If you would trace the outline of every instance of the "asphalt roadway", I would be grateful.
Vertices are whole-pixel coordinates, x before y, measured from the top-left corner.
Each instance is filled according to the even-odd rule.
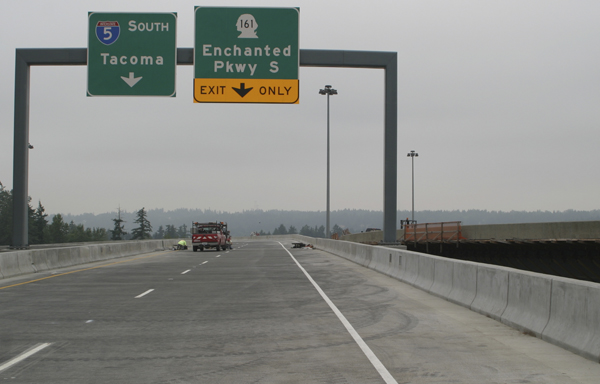
[[[182,384],[187,383],[423,383],[599,383],[600,365],[503,325],[493,320],[333,255],[309,248],[292,249],[290,244],[271,241],[252,241],[235,245],[232,251],[164,251],[10,279],[0,280],[0,381],[8,383],[144,383]]]

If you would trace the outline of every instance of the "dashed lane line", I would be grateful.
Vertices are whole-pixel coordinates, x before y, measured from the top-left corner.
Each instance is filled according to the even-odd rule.
[[[44,349],[53,343],[41,343],[33,347],[17,356],[10,360],[0,366],[0,372],[4,371],[16,364],[37,353]]]
[[[150,289],[141,294],[135,297],[135,298],[139,298],[143,297],[148,294],[152,292],[153,290],[154,292],[154,289]]]

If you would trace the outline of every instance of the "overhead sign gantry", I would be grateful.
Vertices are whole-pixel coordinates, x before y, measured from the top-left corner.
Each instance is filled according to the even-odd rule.
[[[385,52],[318,50],[298,50],[298,16],[299,10],[295,8],[269,15],[271,8],[227,8],[222,20],[214,26],[214,34],[220,33],[219,25],[232,19],[226,13],[238,14],[233,22],[237,33],[233,38],[224,32],[224,36],[202,41],[203,35],[196,31],[196,48],[176,48],[176,13],[168,13],[165,20],[160,19],[158,14],[131,14],[89,13],[89,48],[17,49],[15,71],[13,197],[13,239],[11,248],[28,248],[28,202],[29,130],[30,67],[50,65],[88,65],[88,96],[175,96],[175,65],[195,65],[195,82],[194,102],[209,102],[298,103],[298,66],[362,68],[383,68],[385,75],[384,128],[384,242],[394,242],[396,238],[397,146],[397,52]],[[196,25],[201,29],[211,24],[198,24],[207,7],[196,7]],[[293,26],[294,38],[283,32],[289,24]],[[197,48],[204,45],[210,45],[206,52]],[[220,60],[214,47],[221,47]],[[212,8],[217,14],[223,8]],[[155,73],[151,67],[164,70]],[[147,37],[137,42],[134,37]],[[244,45],[238,41],[254,41]],[[270,36],[268,41],[261,40],[265,36]],[[257,37],[249,37],[252,31]],[[287,19],[290,13],[296,16]],[[148,89],[145,83],[153,84]]]
[[[299,8],[245,8],[223,7],[195,7],[194,87],[194,101],[200,103],[204,102],[225,103],[286,103],[293,104],[299,102]]]

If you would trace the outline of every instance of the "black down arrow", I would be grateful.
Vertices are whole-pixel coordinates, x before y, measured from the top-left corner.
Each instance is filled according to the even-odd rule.
[[[245,83],[241,83],[239,88],[232,87],[235,92],[239,94],[242,98],[246,95],[253,89],[252,87],[247,89],[245,87]]]

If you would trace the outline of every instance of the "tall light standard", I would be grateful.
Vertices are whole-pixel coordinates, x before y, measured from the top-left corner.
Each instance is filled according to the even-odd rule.
[[[330,124],[329,101],[329,95],[337,95],[337,90],[333,89],[331,85],[326,85],[324,89],[320,89],[319,94],[322,95],[327,95],[327,188],[326,211],[326,237],[329,238],[330,236]]]
[[[407,155],[407,157],[411,157],[412,165],[412,221],[414,224],[414,157],[418,157],[418,153],[417,153],[413,150],[411,150]]]

